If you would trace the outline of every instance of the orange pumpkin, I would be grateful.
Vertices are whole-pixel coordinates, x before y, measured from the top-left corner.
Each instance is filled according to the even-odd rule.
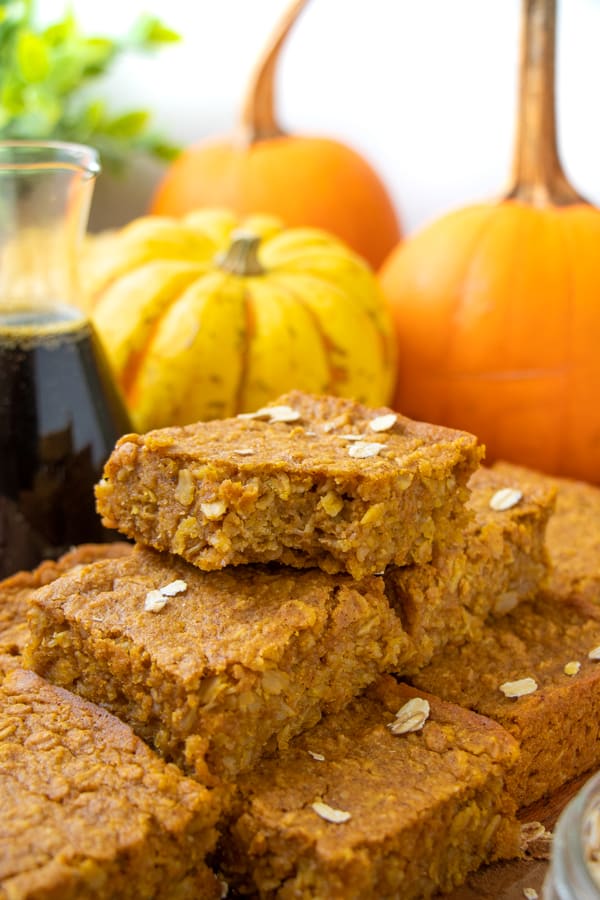
[[[374,267],[378,267],[400,238],[398,219],[392,202],[380,178],[364,158],[344,144],[324,137],[304,137],[285,133],[277,121],[274,109],[274,82],[279,53],[292,26],[307,0],[295,0],[272,37],[250,83],[238,134],[204,141],[185,150],[168,169],[151,202],[150,211],[155,214],[179,216],[200,207],[226,207],[244,216],[259,212],[274,214],[289,226],[309,226],[321,228],[339,237]]]
[[[519,111],[513,185],[501,202],[467,207],[438,220],[392,253],[380,271],[380,282],[393,308],[400,351],[396,406],[407,414],[470,430],[486,443],[488,459],[503,458],[547,471],[600,483],[600,211],[584,201],[566,180],[558,157],[554,111],[555,0],[525,0]]]

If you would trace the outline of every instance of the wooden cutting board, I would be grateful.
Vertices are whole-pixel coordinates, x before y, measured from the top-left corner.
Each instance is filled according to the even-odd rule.
[[[464,886],[445,896],[446,900],[524,900],[524,888],[534,888],[542,899],[542,887],[549,865],[548,860],[531,858],[487,866],[472,875]],[[551,798],[539,801],[521,812],[519,818],[524,822],[540,821],[548,831],[552,831],[563,808],[588,779],[592,773],[588,773],[565,786]]]

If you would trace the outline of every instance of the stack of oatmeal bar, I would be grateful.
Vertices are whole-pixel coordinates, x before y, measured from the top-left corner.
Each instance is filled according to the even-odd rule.
[[[0,720],[0,779],[22,770],[2,819],[16,822],[0,838],[11,849],[0,869],[0,896],[35,897],[46,883],[62,897],[218,897],[223,876],[236,893],[267,898],[421,898],[452,889],[483,863],[520,855],[518,809],[600,763],[600,490],[539,475],[507,464],[482,467],[483,449],[473,436],[339,398],[292,392],[253,414],[121,438],[107,464],[96,496],[103,523],[137,542],[85,548],[0,584],[0,685],[13,707],[27,709],[23,727]],[[54,824],[34,846],[24,825],[43,815]],[[23,794],[28,772],[40,767],[38,746],[42,748],[41,785]],[[63,766],[85,753],[90,765]],[[87,821],[89,839],[74,840]],[[129,816],[133,834],[118,824]],[[585,559],[568,549],[582,544]],[[152,789],[162,798],[152,810]]]

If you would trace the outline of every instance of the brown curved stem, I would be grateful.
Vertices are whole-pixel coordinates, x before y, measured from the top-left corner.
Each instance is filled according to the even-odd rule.
[[[521,50],[517,123],[511,184],[505,199],[516,199],[536,206],[572,204],[586,202],[570,183],[565,175],[558,153],[555,107],[556,0],[522,0]]]
[[[251,143],[270,138],[280,136],[285,133],[279,125],[275,113],[275,79],[280,53],[291,29],[309,0],[293,0],[274,30],[251,76],[241,114],[241,132],[244,140]]]
[[[224,255],[215,261],[219,268],[226,272],[240,276],[254,276],[264,274],[265,270],[258,259],[257,253],[261,238],[253,233],[238,230],[232,233],[232,242]]]

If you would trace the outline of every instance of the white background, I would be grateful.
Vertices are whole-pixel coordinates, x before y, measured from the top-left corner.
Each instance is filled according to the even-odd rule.
[[[520,16],[520,0],[312,0],[299,19],[283,55],[278,80],[278,104],[281,122],[289,131],[330,136],[350,144],[369,159],[387,184],[407,234],[449,209],[500,194],[509,177],[515,116]],[[233,129],[249,74],[271,29],[286,6],[286,0],[74,0],[72,6],[85,29],[118,36],[142,11],[152,12],[184,36],[183,42],[150,58],[130,58],[117,66],[102,89],[112,100],[115,110],[144,105],[154,110],[154,124],[173,140],[186,144]],[[575,186],[595,203],[600,203],[600,0],[559,0],[557,79],[559,142],[564,165]],[[106,177],[98,193],[104,193],[104,209],[95,216],[120,222],[142,211],[158,173],[154,167],[142,166],[129,174],[127,185],[112,186]],[[40,0],[40,10],[47,19],[61,12],[65,4],[57,0]]]

